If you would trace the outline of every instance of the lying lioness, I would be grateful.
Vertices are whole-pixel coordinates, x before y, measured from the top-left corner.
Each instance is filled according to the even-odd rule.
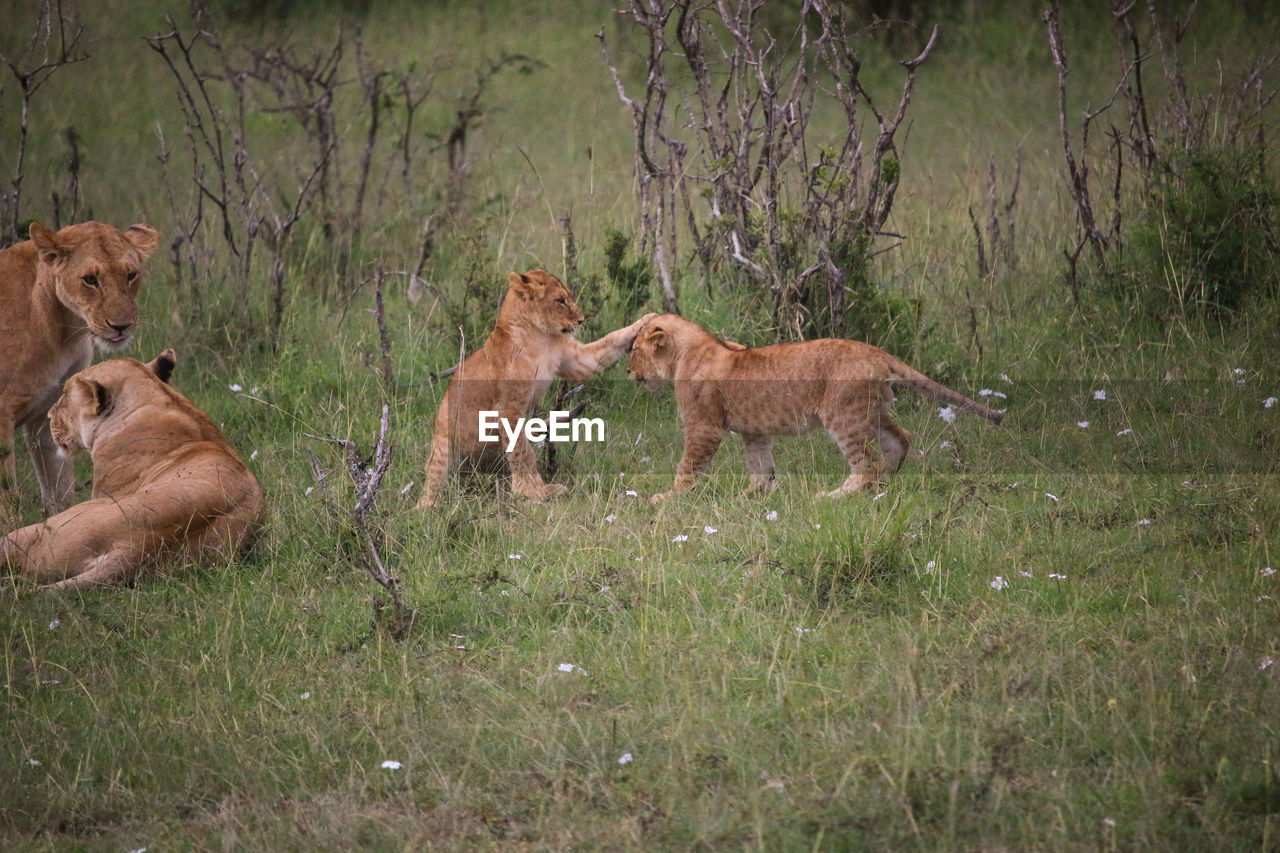
[[[148,365],[127,358],[102,362],[71,376],[49,414],[51,433],[61,455],[68,456],[87,448],[94,462],[92,498],[45,520],[17,530],[0,541],[0,563],[53,587],[74,589],[133,577],[145,569],[197,559],[224,559],[238,550],[261,522],[266,508],[258,483],[208,417],[167,384],[176,362],[173,350],[167,350]]]
[[[827,339],[752,348],[721,340],[694,323],[675,315],[664,315],[648,321],[635,340],[627,369],[631,376],[653,390],[671,379],[684,429],[684,447],[672,490],[652,496],[655,503],[687,490],[708,465],[727,430],[742,434],[746,448],[750,491],[775,487],[771,436],[806,433],[821,424],[835,440],[852,470],[842,486],[824,495],[836,498],[880,481],[899,467],[909,447],[910,434],[891,421],[886,408],[893,398],[887,382],[901,382],[928,396],[999,423],[1003,415],[940,385],[874,345],[841,339]]]

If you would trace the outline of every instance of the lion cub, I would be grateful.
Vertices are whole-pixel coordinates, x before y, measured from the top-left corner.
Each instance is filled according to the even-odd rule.
[[[15,463],[14,439],[16,429],[24,426],[30,438],[32,455],[46,515],[64,508],[72,490],[71,469],[54,448],[46,415],[68,377],[90,365],[95,345],[105,351],[115,351],[127,345],[138,324],[137,296],[141,266],[157,246],[158,234],[152,226],[139,224],[122,231],[104,223],[88,222],[65,227],[55,233],[34,222],[29,229],[31,239],[0,251],[0,522],[9,514],[4,505],[14,503]]]
[[[654,504],[688,489],[709,464],[726,430],[742,434],[745,443],[750,491],[775,487],[771,436],[800,434],[823,425],[848,460],[851,472],[843,485],[824,495],[836,498],[881,481],[900,466],[909,447],[910,434],[893,423],[886,410],[893,397],[887,382],[901,381],[927,396],[999,423],[1003,415],[936,383],[876,346],[848,340],[828,339],[751,348],[718,339],[694,323],[673,314],[650,320],[635,340],[627,370],[632,377],[652,390],[671,379],[684,429],[684,448],[672,489],[652,497]]]
[[[425,484],[417,509],[436,506],[449,476],[463,458],[503,457],[503,444],[480,442],[480,411],[495,411],[510,424],[531,414],[556,377],[578,382],[597,375],[625,354],[642,325],[651,314],[590,344],[581,344],[572,337],[585,317],[563,283],[546,271],[534,270],[522,275],[511,272],[496,326],[481,348],[467,357],[452,377],[438,410],[430,456],[425,468]],[[534,451],[522,434],[505,457],[510,470],[512,492],[537,501],[564,492],[564,485],[544,483],[537,469]]]
[[[0,541],[0,563],[53,587],[74,589],[133,577],[144,569],[196,559],[224,559],[240,549],[264,518],[265,506],[259,484],[209,418],[167,383],[176,362],[173,350],[167,350],[146,366],[132,359],[114,359],[97,364],[70,377],[49,415],[52,436],[61,454],[68,457],[85,448],[94,460],[92,498],[41,522],[17,530]]]

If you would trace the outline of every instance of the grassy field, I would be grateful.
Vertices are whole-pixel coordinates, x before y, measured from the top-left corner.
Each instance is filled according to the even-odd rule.
[[[0,597],[0,845],[8,849],[1157,849],[1270,850],[1280,848],[1280,581],[1272,548],[1280,538],[1279,318],[1273,303],[1219,320],[1191,317],[1159,323],[1091,293],[1073,304],[1060,253],[1071,233],[1051,63],[1038,8],[948,17],[938,52],[921,70],[892,228],[909,239],[875,261],[885,290],[921,306],[898,354],[962,393],[999,392],[1008,410],[1001,428],[964,416],[945,424],[933,405],[905,391],[894,410],[916,439],[906,464],[882,491],[831,503],[812,496],[844,479],[844,462],[824,434],[778,441],[779,488],[767,497],[739,495],[747,480],[741,442],[731,436],[696,490],[655,508],[646,497],[669,487],[681,447],[672,394],[644,392],[616,367],[587,386],[588,413],[606,419],[606,442],[560,450],[557,477],[569,494],[543,506],[510,500],[490,477],[463,478],[438,513],[414,512],[441,384],[431,377],[455,361],[460,341],[448,315],[470,275],[478,281],[467,324],[488,327],[510,269],[566,267],[558,218],[571,213],[581,278],[570,282],[600,331],[616,321],[605,298],[605,230],[636,230],[630,129],[592,36],[602,28],[636,50],[604,6],[565,3],[560,13],[516,3],[372,5],[362,22],[371,53],[442,67],[422,127],[439,133],[483,62],[521,51],[546,67],[494,77],[472,134],[468,218],[446,229],[426,271],[447,298],[410,303],[402,277],[386,279],[395,384],[384,387],[369,282],[374,264],[410,268],[443,179],[437,156],[407,199],[388,180],[354,263],[336,261],[316,229],[299,232],[282,335],[273,349],[208,275],[205,311],[194,312],[165,254],[174,211],[158,194],[157,121],[170,141],[182,137],[170,78],[140,37],[166,29],[160,14],[109,1],[83,11],[94,57],[56,74],[35,104],[26,215],[48,218],[50,192],[66,181],[60,132],[69,121],[82,133],[84,210],[116,225],[148,220],[165,234],[144,288],[145,328],[129,354],[147,358],[172,343],[180,356],[174,384],[214,418],[259,475],[272,507],[266,529],[243,559],[122,587],[54,595],[15,580]],[[326,509],[307,466],[310,449],[341,479],[337,452],[306,434],[349,437],[370,448],[384,399],[392,406],[393,465],[380,499],[387,558],[417,616],[406,638],[397,641],[373,624],[378,589],[354,559],[349,524]],[[1005,194],[1016,149],[1022,157],[1015,267],[979,280],[967,207],[982,205],[989,157],[996,157]],[[1277,20],[1221,4],[1200,11],[1187,51],[1208,81],[1218,61],[1275,49]],[[684,313],[745,342],[770,340],[767,312],[728,287],[708,294],[690,263],[681,280]],[[1101,103],[1115,84],[1114,40],[1082,11],[1071,24],[1073,104]],[[328,43],[344,9],[227,27],[246,41],[284,31],[303,46]],[[870,49],[867,74],[896,88],[896,60],[919,49],[909,35],[902,47]],[[5,81],[0,157],[11,156],[14,91]],[[298,155],[279,129],[278,162]]]

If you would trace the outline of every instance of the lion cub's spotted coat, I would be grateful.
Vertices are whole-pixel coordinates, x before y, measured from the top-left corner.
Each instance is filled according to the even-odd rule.
[[[264,517],[265,506],[259,484],[209,418],[166,383],[174,367],[174,351],[168,350],[147,366],[129,358],[105,361],[71,376],[49,415],[52,438],[65,457],[87,448],[94,462],[92,498],[41,522],[19,529],[0,540],[0,563],[56,588],[77,588],[129,578],[146,569],[189,560],[227,557],[242,547]]]
[[[820,425],[826,428],[849,462],[851,473],[840,487],[824,494],[835,498],[878,482],[901,466],[909,445],[911,435],[891,421],[886,408],[893,398],[887,382],[901,382],[928,396],[999,423],[1002,415],[931,380],[879,348],[850,340],[828,339],[751,348],[718,339],[694,323],[675,315],[663,315],[647,323],[635,340],[627,369],[631,376],[652,389],[672,379],[686,440],[672,490],[652,497],[654,503],[683,492],[693,484],[715,454],[726,430],[742,434],[745,443],[750,481],[748,492],[775,486],[771,436],[804,433]]]
[[[496,326],[482,347],[466,358],[452,378],[439,406],[419,509],[436,506],[450,474],[462,460],[504,456],[502,445],[479,442],[479,411],[494,411],[509,422],[531,415],[556,377],[581,382],[603,371],[625,354],[647,316],[590,344],[581,344],[571,336],[583,323],[584,315],[562,282],[546,271],[536,270],[522,275],[511,272]],[[534,451],[522,434],[505,458],[510,469],[512,492],[537,501],[565,491],[564,485],[544,483],[537,469]]]

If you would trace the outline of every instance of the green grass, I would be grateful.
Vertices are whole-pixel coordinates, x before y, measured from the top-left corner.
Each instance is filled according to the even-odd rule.
[[[410,306],[398,279],[386,294],[397,382],[391,389],[393,464],[380,500],[389,562],[417,616],[401,642],[373,627],[376,588],[355,561],[347,524],[327,511],[308,471],[307,449],[322,458],[345,500],[337,454],[304,434],[347,436],[369,448],[383,397],[368,285],[349,300],[322,300],[309,289],[324,275],[348,292],[369,270],[341,275],[320,246],[305,259],[277,351],[236,325],[236,308],[216,299],[199,319],[178,300],[163,252],[151,264],[142,307],[149,321],[131,355],[179,349],[174,384],[219,423],[264,483],[270,519],[251,551],[229,565],[196,567],[127,587],[50,595],[17,580],[0,598],[0,841],[12,849],[1076,849],[1275,849],[1280,811],[1276,758],[1280,644],[1280,575],[1266,574],[1280,530],[1280,408],[1262,404],[1278,391],[1274,306],[1217,326],[1188,320],[1162,327],[1102,304],[1071,305],[1059,258],[1068,230],[1048,63],[1035,14],[1011,11],[955,34],[932,77],[923,70],[895,225],[909,241],[877,260],[879,280],[924,307],[904,358],[962,392],[1001,391],[1008,412],[1001,428],[964,415],[945,425],[933,405],[904,390],[894,414],[916,437],[905,465],[882,491],[832,503],[812,497],[844,479],[843,461],[824,434],[778,440],[778,490],[749,497],[741,441],[729,436],[704,480],[688,496],[654,507],[645,498],[669,487],[681,447],[671,392],[646,393],[615,368],[589,385],[589,414],[606,418],[608,440],[559,452],[565,496],[543,506],[509,500],[489,477],[461,478],[437,513],[414,512],[441,384],[428,379],[457,358],[457,334],[428,303]],[[520,48],[549,63],[540,76],[503,78],[475,141],[473,248],[450,233],[430,274],[450,286],[474,263],[490,283],[473,323],[490,323],[507,269],[562,265],[556,216],[572,208],[584,290],[603,280],[606,229],[634,229],[629,128],[598,59],[595,12],[531,15],[489,8],[408,18],[401,7],[378,7],[366,21],[368,38],[393,57],[448,52],[464,82],[470,62]],[[980,203],[987,156],[1008,157],[1024,141],[1017,268],[977,282],[966,205]],[[84,181],[96,216],[123,224],[144,217],[170,234],[165,208],[142,196],[155,152],[97,143]],[[119,38],[57,85],[105,135],[100,77],[83,73],[113,55],[168,92],[145,46]],[[711,297],[686,270],[685,313],[742,340],[762,340],[765,322],[746,300]],[[369,257],[395,269],[413,263],[422,209],[392,198],[375,222]],[[1106,38],[1096,52],[1080,55],[1072,85],[1105,98],[1112,60]],[[329,14],[290,22],[302,41],[333,32]],[[1200,49],[1254,37],[1229,17]],[[131,96],[146,123],[167,116],[164,98]],[[147,14],[121,11],[114,31],[154,32]],[[38,124],[44,141],[57,125],[47,103]],[[35,481],[24,459],[18,477],[29,496]]]

